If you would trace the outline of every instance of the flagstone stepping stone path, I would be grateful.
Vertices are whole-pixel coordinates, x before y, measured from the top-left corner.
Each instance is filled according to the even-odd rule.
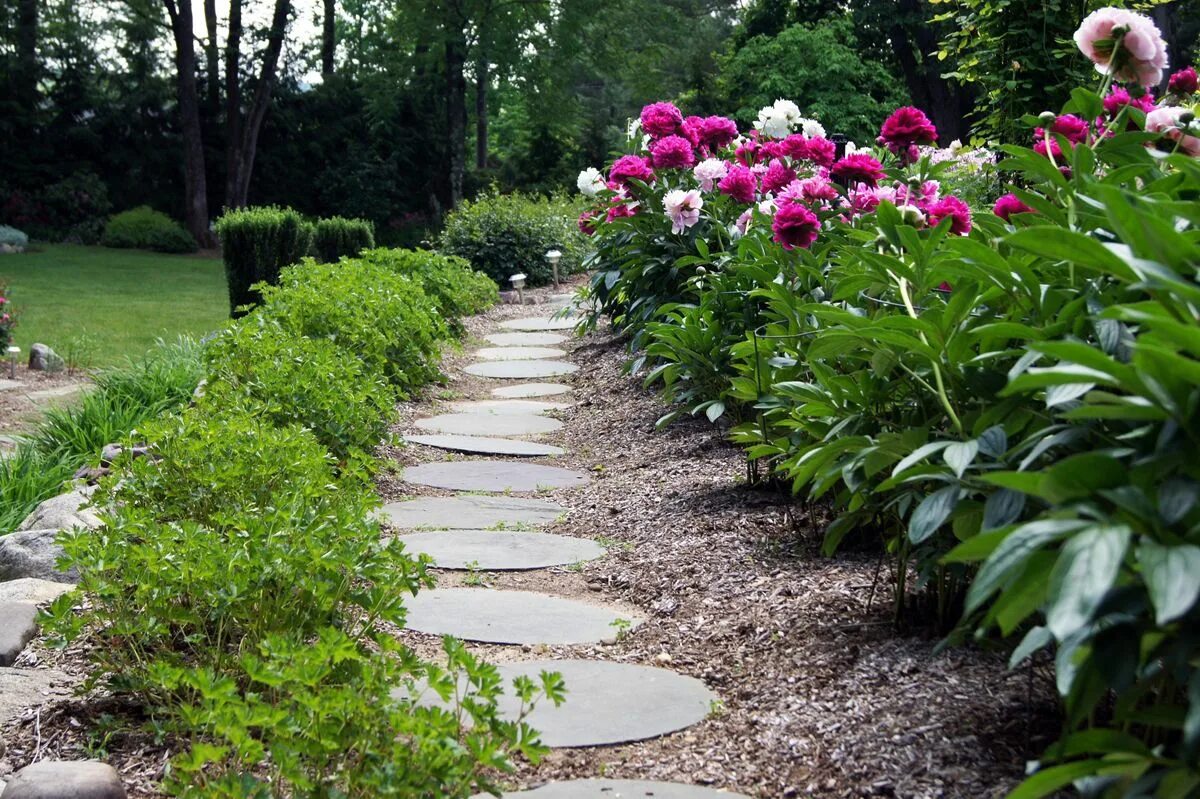
[[[503,461],[479,460],[427,463],[405,468],[404,479],[408,483],[452,490],[498,492],[533,492],[538,490],[570,487],[584,484],[590,479],[585,473],[551,466]]]
[[[528,379],[560,376],[575,372],[578,367],[565,361],[549,360],[512,360],[510,361],[490,361],[471,364],[464,368],[465,372],[474,376],[502,379]]]
[[[447,414],[416,420],[414,425],[423,429],[436,432],[459,435],[498,436],[514,435],[525,436],[552,432],[562,428],[562,422],[544,416],[533,414],[510,414],[506,415],[462,413],[460,414]]]
[[[540,318],[527,318],[508,320],[500,323],[501,327],[509,330],[537,332],[542,331],[556,331],[573,329],[579,321],[570,317],[558,318],[538,317]]]
[[[497,665],[504,686],[520,675],[536,680],[543,670],[561,673],[568,693],[561,707],[542,701],[525,718],[548,747],[561,748],[602,746],[650,739],[687,728],[705,719],[720,699],[699,680],[662,668],[595,660],[565,659],[508,662]],[[385,522],[400,529],[429,528],[399,536],[409,552],[427,554],[439,569],[526,570],[566,565],[604,556],[606,550],[595,541],[524,529],[557,521],[569,508],[535,498],[460,495],[388,503],[380,513]],[[617,638],[642,620],[614,608],[533,591],[459,587],[424,591],[406,602],[408,629],[486,643],[520,646],[592,644]],[[542,414],[568,405],[529,398],[557,396],[572,390],[564,384],[528,382],[491,389],[492,400],[459,401],[449,406],[455,412],[415,421],[415,426],[445,435],[409,435],[409,442],[468,452],[492,452],[492,447],[514,456],[543,454],[531,448],[561,449],[504,436],[538,435],[559,429],[563,424]],[[566,340],[548,331],[572,329],[576,320],[558,316],[507,320],[499,326],[509,331],[486,336],[495,347],[479,350],[481,361],[464,367],[466,374],[499,380],[549,378],[577,371],[562,350],[546,348]],[[584,472],[515,460],[471,459],[430,462],[406,468],[402,479],[411,484],[468,492],[525,492],[581,486],[590,479]],[[574,780],[507,795],[550,799],[653,797],[657,799],[746,799],[709,788],[671,783],[612,780]],[[522,711],[520,699],[506,689],[497,706],[502,717],[516,721]],[[437,705],[439,699],[425,695],[421,701]],[[562,295],[561,303],[573,303],[575,295]]]
[[[499,346],[551,346],[564,343],[569,340],[567,336],[555,333],[523,332],[488,333],[484,338],[487,342]]]
[[[494,361],[552,359],[567,357],[567,353],[563,350],[557,348],[547,347],[517,346],[483,347],[473,354],[483,360]]]
[[[438,568],[458,570],[474,568],[486,571],[509,571],[528,570],[573,564],[598,558],[605,554],[605,548],[589,539],[539,532],[517,532],[493,530],[441,530],[406,534],[399,537],[409,551],[428,554]]]
[[[477,588],[451,588],[421,591],[414,597],[405,600],[407,628],[436,635],[451,635],[464,640],[499,644],[560,645],[596,643],[615,639],[620,629],[634,627],[639,620],[626,614],[573,600],[530,591]]]
[[[518,457],[533,457],[556,456],[564,454],[565,450],[556,446],[520,440],[484,436],[470,435],[433,434],[429,435],[409,435],[404,437],[407,442],[446,450],[469,453],[513,456]]]
[[[553,396],[564,394],[571,391],[570,386],[554,383],[526,383],[496,388],[491,391],[492,396],[500,398],[523,398]]]
[[[503,793],[503,799],[520,799],[524,797],[531,799],[750,799],[746,796],[705,787],[673,783],[634,780],[586,779],[547,784],[532,790]],[[487,799],[488,794],[478,794],[472,799]]]

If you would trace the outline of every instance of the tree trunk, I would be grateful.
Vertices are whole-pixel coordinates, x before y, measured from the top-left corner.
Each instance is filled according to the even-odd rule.
[[[38,99],[39,64],[37,56],[38,31],[39,27],[38,10],[38,0],[19,0],[17,11],[16,49],[17,53],[14,86],[14,97],[22,108],[32,112],[36,108]]]
[[[220,62],[218,32],[218,20],[215,0],[204,0],[204,11],[206,24],[207,38],[205,44],[206,68],[206,98],[207,110],[211,123],[215,124],[220,108]]]
[[[252,103],[241,126],[240,139],[229,139],[236,151],[229,155],[234,168],[227,180],[226,206],[232,208],[244,207],[247,203],[249,187],[257,148],[257,142],[262,123],[269,107],[276,78],[278,61],[281,53],[291,11],[291,0],[276,0],[268,41]]]
[[[237,159],[238,143],[241,139],[241,120],[240,45],[243,32],[242,21],[242,0],[231,0],[225,57],[225,146],[226,150],[225,167],[225,190],[224,195],[228,207],[228,198],[234,195],[237,181]]]
[[[895,53],[914,103],[928,113],[938,130],[940,143],[945,146],[953,140],[966,138],[969,134],[967,116],[970,112],[969,92],[963,87],[952,86],[941,74],[940,63],[932,56],[938,45],[936,31],[925,21],[911,28],[900,21],[891,27],[890,36]],[[921,12],[921,0],[900,0],[898,19],[914,19]]]
[[[327,79],[334,74],[335,68],[336,40],[336,0],[324,0],[324,12],[321,53],[322,71],[322,76]]]
[[[175,58],[177,74],[176,78],[181,130],[184,148],[185,226],[201,246],[213,246],[215,240],[209,228],[205,163],[196,84],[193,17],[190,0],[176,4],[175,0],[163,0],[169,15],[176,48]]]
[[[486,169],[488,160],[488,119],[489,69],[489,65],[484,47],[480,42],[479,53],[476,63],[476,167],[480,170]]]
[[[449,208],[455,208],[462,199],[466,154],[465,132],[466,128],[466,85],[464,71],[465,36],[461,27],[456,27],[447,37],[445,42],[447,131],[449,150],[448,167]]]

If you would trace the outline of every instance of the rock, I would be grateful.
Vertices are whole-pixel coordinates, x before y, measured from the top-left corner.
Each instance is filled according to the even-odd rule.
[[[34,370],[56,372],[62,370],[65,365],[63,359],[48,346],[41,343],[34,343],[30,349],[28,365],[29,369]]]
[[[0,602],[0,667],[10,667],[28,642],[36,635],[37,629],[36,619],[38,610],[35,604],[28,602]]]
[[[0,799],[126,799],[127,795],[115,770],[107,764],[97,761],[42,761],[28,766],[16,773],[0,795]]]
[[[36,669],[0,668],[0,729],[6,729],[7,722],[32,707],[44,704],[55,698],[70,696],[77,680],[69,675],[60,671],[42,668]]]
[[[64,572],[58,569],[56,561],[64,552],[55,541],[60,531],[56,528],[46,528],[20,531],[0,537],[0,583],[21,578],[35,578],[62,583],[74,583],[78,581],[78,572],[74,569]]]
[[[130,460],[147,456],[149,453],[149,447],[145,445],[137,445],[129,447],[116,443],[110,443],[102,449],[100,458],[102,467],[110,467],[120,458],[124,455],[128,455]]]
[[[43,604],[50,603],[62,594],[70,592],[76,587],[72,584],[33,578],[23,578],[0,583],[0,603],[7,602],[27,602],[37,604]]]
[[[89,487],[77,489],[44,501],[19,525],[18,530],[47,529],[51,528],[61,530],[83,527],[94,529],[102,526],[102,522],[93,510],[80,508],[90,502],[93,490]]]

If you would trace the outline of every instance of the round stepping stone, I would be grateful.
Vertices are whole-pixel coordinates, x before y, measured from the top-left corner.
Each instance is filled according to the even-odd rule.
[[[601,557],[605,552],[604,548],[592,540],[546,533],[475,530],[456,530],[412,533],[399,537],[409,552],[428,554],[439,568],[464,570],[474,563],[476,568],[488,571],[510,571],[535,569],[572,564]]]
[[[502,793],[503,799],[519,799],[524,796],[533,799],[750,799],[742,794],[736,794],[706,787],[674,783],[634,780],[584,779],[549,783],[532,790]],[[472,799],[488,799],[489,794],[478,794]]]
[[[622,613],[573,600],[540,593],[515,590],[508,591],[476,588],[452,588],[423,591],[405,601],[407,629],[439,635],[451,635],[462,640],[509,645],[563,645],[592,643],[615,640],[620,625],[635,625],[639,620]]]
[[[547,331],[566,330],[574,328],[578,322],[578,319],[565,318],[535,317],[508,320],[501,322],[500,326],[508,330],[527,331]]]
[[[409,483],[459,491],[530,492],[538,490],[579,486],[589,481],[588,476],[581,472],[556,467],[507,461],[473,460],[465,461],[427,463],[404,469],[404,480]]]
[[[554,333],[522,332],[508,332],[504,333],[493,333],[485,336],[485,340],[492,344],[499,346],[551,346],[563,343],[569,340],[567,336]]]
[[[468,436],[489,436],[532,435],[551,432],[563,428],[563,423],[557,420],[533,414],[511,414],[505,415],[464,413],[462,414],[446,414],[428,418],[417,419],[414,423],[417,427],[435,432]]]
[[[477,357],[489,361],[533,360],[563,358],[567,356],[567,352],[558,348],[544,347],[534,347],[520,346],[518,347],[496,347],[482,348],[473,354]]]
[[[578,367],[567,362],[554,360],[517,360],[507,361],[481,362],[468,365],[463,370],[469,374],[482,377],[501,379],[527,379],[565,375],[577,371]]]
[[[481,529],[508,526],[552,524],[569,509],[555,503],[539,499],[512,497],[482,496],[459,496],[455,497],[429,497],[385,504],[379,512],[382,521],[401,529],[423,528],[440,529]]]
[[[572,406],[568,403],[533,400],[477,400],[475,401],[462,401],[450,403],[449,407],[456,412],[465,413],[492,414],[502,415],[509,414],[541,414],[553,410],[562,410]]]
[[[555,446],[520,440],[471,435],[430,434],[405,436],[406,442],[452,451],[472,453],[528,457],[556,456],[565,454],[565,450]]]
[[[516,722],[522,709],[520,699],[511,692],[512,679],[522,675],[539,684],[541,671],[561,673],[567,691],[565,703],[557,707],[545,700],[538,702],[524,720],[534,729],[539,731],[542,743],[553,748],[602,746],[653,738],[683,729],[704,720],[719,697],[698,680],[663,669],[601,661],[579,660],[536,660],[498,664],[497,668],[505,691],[498,699],[497,710],[502,717]],[[427,704],[445,706],[437,698],[426,695],[420,701]],[[393,695],[404,697],[403,689],[398,689]]]
[[[492,389],[491,395],[502,398],[525,398],[560,395],[572,391],[571,387],[563,384],[551,383],[525,383]]]

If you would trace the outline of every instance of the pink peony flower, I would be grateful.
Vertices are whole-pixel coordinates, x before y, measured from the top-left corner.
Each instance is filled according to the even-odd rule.
[[[742,164],[748,167],[754,165],[763,157],[762,148],[756,138],[747,138],[735,149],[735,159]]]
[[[831,202],[838,199],[838,192],[836,186],[823,176],[812,176],[804,179],[795,184],[800,197],[809,202]]]
[[[1063,154],[1061,147],[1057,139],[1051,138],[1048,147],[1047,140],[1043,137],[1039,137],[1034,143],[1033,150],[1040,155],[1045,156],[1052,155],[1055,162],[1061,161]]]
[[[609,208],[606,214],[605,221],[610,223],[619,218],[633,217],[636,212],[638,204],[634,203],[614,202]]]
[[[1145,125],[1146,131],[1162,133],[1166,139],[1174,143],[1172,149],[1177,147],[1178,151],[1193,157],[1200,156],[1200,138],[1185,133],[1187,126],[1179,119],[1184,113],[1191,113],[1190,109],[1174,106],[1166,106],[1155,109],[1146,116]]]
[[[672,221],[672,233],[679,234],[698,223],[700,215],[700,210],[703,206],[703,201],[698,190],[672,190],[665,195],[663,202],[666,216]]]
[[[729,169],[727,174],[718,184],[718,189],[723,193],[742,203],[754,203],[757,191],[757,180],[753,172],[745,166],[734,166]]]
[[[1059,115],[1050,128],[1051,133],[1062,135],[1073,144],[1083,143],[1088,137],[1089,127],[1086,121],[1074,115]],[[1034,133],[1039,137],[1044,137],[1044,129],[1037,128]]]
[[[695,164],[695,157],[692,145],[686,138],[676,135],[668,135],[652,143],[650,147],[654,167],[658,169],[689,168]]]
[[[596,230],[595,225],[598,212],[594,210],[589,210],[580,214],[577,220],[577,226],[580,231],[586,235],[591,236],[595,234]]]
[[[704,119],[697,116],[689,116],[684,119],[679,128],[679,134],[690,142],[693,148],[701,146],[701,132]]]
[[[659,102],[645,106],[642,110],[640,117],[643,130],[653,138],[659,138],[675,134],[679,129],[683,121],[682,113],[674,104],[666,102]]]
[[[712,151],[717,151],[727,146],[737,138],[738,134],[737,124],[732,120],[721,116],[709,116],[704,119],[700,128],[700,138],[702,143]]]
[[[927,211],[930,225],[935,227],[943,219],[948,217],[952,219],[950,228],[951,232],[958,235],[967,235],[972,227],[971,214],[970,209],[965,202],[951,195],[943,198],[929,207]]]
[[[1013,214],[1033,212],[1033,209],[1022,202],[1015,194],[1010,193],[1000,197],[995,203],[993,209],[993,213],[1008,222]]]
[[[778,208],[772,221],[773,240],[778,243],[786,250],[791,250],[797,247],[808,248],[817,238],[820,226],[819,218],[810,210],[798,202],[788,202]]]
[[[937,140],[937,130],[925,113],[916,107],[906,106],[896,109],[883,123],[877,143],[909,162],[915,159],[915,145],[931,144]]]
[[[870,155],[863,153],[856,153],[844,157],[831,166],[830,172],[834,177],[844,180],[852,185],[860,183],[873,187],[885,176],[879,161]]]
[[[635,179],[647,183],[654,181],[654,174],[649,159],[642,156],[632,155],[626,155],[617,159],[609,173],[609,181],[619,187],[628,187],[630,179]]]
[[[1114,87],[1107,97],[1103,101],[1105,113],[1110,119],[1115,117],[1124,107],[1131,106],[1147,113],[1154,108],[1153,96],[1148,93],[1136,98],[1131,95],[1129,91],[1122,87]]]
[[[1197,92],[1200,87],[1200,80],[1194,67],[1190,66],[1178,71],[1170,76],[1168,84],[1168,91],[1173,94],[1181,96],[1189,96]]]
[[[735,223],[735,227],[741,235],[744,235],[748,229],[753,217],[753,210],[748,208],[739,216]]]
[[[1158,84],[1168,63],[1166,45],[1158,28],[1148,16],[1131,11],[1109,7],[1092,12],[1082,22],[1074,35],[1074,40],[1079,48],[1095,65],[1098,71],[1123,82],[1135,82],[1147,87]]]
[[[773,194],[777,193],[797,179],[797,173],[778,159],[773,159],[764,174],[762,180],[762,190],[764,194]]]
[[[716,182],[725,177],[729,168],[728,162],[715,158],[710,158],[698,163],[693,172],[694,176],[700,183],[702,190],[711,192]]]

